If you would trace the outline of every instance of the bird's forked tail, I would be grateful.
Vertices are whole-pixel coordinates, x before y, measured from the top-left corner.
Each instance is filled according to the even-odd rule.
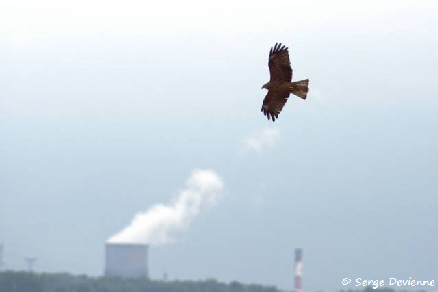
[[[303,99],[306,99],[306,96],[308,92],[308,87],[309,79],[305,79],[307,80],[295,81],[297,82],[291,82],[290,91],[293,94]]]

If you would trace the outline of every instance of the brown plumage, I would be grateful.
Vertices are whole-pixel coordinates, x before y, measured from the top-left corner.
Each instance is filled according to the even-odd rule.
[[[268,92],[263,101],[263,105],[261,111],[266,115],[269,120],[275,121],[287,101],[290,94],[291,93],[298,96],[303,99],[305,99],[308,91],[308,85],[309,81],[308,79],[295,82],[291,82],[292,78],[292,70],[289,58],[288,48],[280,43],[276,43],[269,53],[269,61],[270,81],[263,85],[262,89],[264,88],[268,90]]]

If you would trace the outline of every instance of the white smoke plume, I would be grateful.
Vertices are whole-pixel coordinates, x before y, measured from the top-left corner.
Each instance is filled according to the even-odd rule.
[[[196,217],[203,206],[213,205],[221,194],[224,187],[223,179],[211,170],[203,170],[195,169],[191,174],[185,185],[184,189],[180,191],[175,199],[170,203],[166,205],[162,204],[155,205],[145,212],[136,213],[130,224],[121,231],[109,238],[107,242],[112,243],[135,243],[164,244],[172,241],[174,233],[182,230]]]
[[[252,150],[258,152],[262,151],[264,148],[269,147],[273,147],[279,141],[280,137],[280,132],[278,129],[274,128],[267,128],[269,127],[265,128],[261,131],[252,135],[253,136],[246,137],[243,141],[247,150]]]

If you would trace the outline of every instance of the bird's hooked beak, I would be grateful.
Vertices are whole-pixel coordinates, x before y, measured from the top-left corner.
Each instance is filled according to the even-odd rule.
[[[261,89],[265,89],[266,88],[266,84],[262,86]]]

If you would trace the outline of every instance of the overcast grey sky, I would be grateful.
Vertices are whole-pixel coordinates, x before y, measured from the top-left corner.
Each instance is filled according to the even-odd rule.
[[[438,136],[438,33],[438,5],[433,1],[158,1],[16,1],[0,3],[0,242],[6,243],[4,260],[10,269],[25,269],[24,256],[37,257],[36,271],[103,274],[105,240],[127,226],[135,214],[158,204],[170,202],[184,186],[194,168],[213,169],[223,180],[225,192],[215,206],[202,210],[185,231],[178,234],[173,243],[150,247],[150,269],[152,278],[161,278],[166,271],[171,279],[203,279],[212,277],[222,281],[255,282],[292,290],[294,247],[304,248],[304,291],[345,289],[341,284],[343,277],[371,279],[408,278],[437,281]],[[276,41],[288,45],[295,79],[310,78],[308,100],[291,97],[274,125],[259,111],[266,91],[259,89],[268,80],[267,55]]]

